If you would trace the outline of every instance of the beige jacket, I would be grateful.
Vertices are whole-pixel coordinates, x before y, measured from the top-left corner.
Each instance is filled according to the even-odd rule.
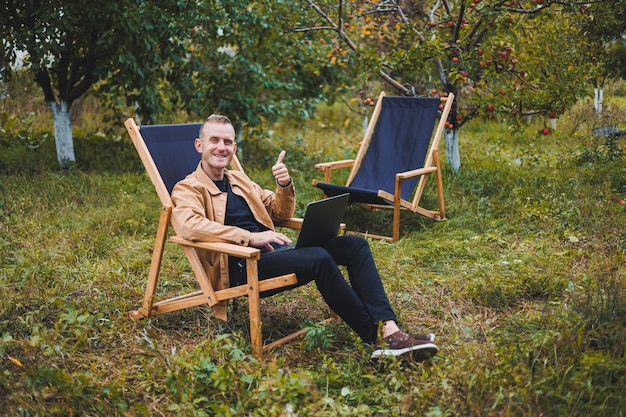
[[[174,205],[172,216],[172,223],[176,234],[183,238],[194,241],[225,242],[239,245],[248,246],[250,231],[236,227],[224,225],[227,197],[227,193],[220,191],[199,164],[196,170],[178,183],[171,192]],[[242,196],[247,202],[254,216],[258,222],[274,230],[274,221],[282,221],[292,217],[295,210],[295,191],[293,183],[286,187],[277,186],[275,192],[263,189],[247,177],[242,171],[226,170],[225,175],[229,182],[233,193]],[[201,251],[200,257],[215,290],[227,288],[229,284],[227,255]],[[227,319],[226,302],[221,302],[212,307],[214,315],[223,320]]]

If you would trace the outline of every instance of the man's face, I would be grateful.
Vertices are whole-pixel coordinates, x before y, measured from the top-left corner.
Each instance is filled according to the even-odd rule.
[[[208,172],[212,179],[222,179],[223,170],[227,167],[236,151],[237,147],[234,129],[231,124],[210,122],[205,124],[200,134],[200,136],[195,142],[196,149],[202,156],[204,168]]]

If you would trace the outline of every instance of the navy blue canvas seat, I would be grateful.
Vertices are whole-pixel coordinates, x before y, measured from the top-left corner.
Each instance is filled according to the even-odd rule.
[[[195,170],[202,156],[196,150],[194,146],[194,141],[198,136],[201,123],[192,123],[188,124],[156,125],[143,126],[139,129],[148,150],[159,171],[161,177],[170,195],[175,184],[182,179]]]
[[[169,240],[182,247],[189,261],[200,290],[162,300],[157,299],[158,286],[161,264],[169,229],[173,204],[170,194],[175,184],[197,168],[201,156],[194,147],[194,141],[199,135],[200,123],[144,126],[138,126],[133,119],[126,119],[125,125],[162,204],[147,284],[142,305],[139,309],[128,312],[131,317],[139,319],[153,315],[205,305],[214,306],[221,302],[240,297],[247,297],[249,306],[250,334],[253,353],[259,357],[265,351],[281,345],[303,334],[305,330],[300,330],[268,344],[263,344],[261,329],[260,306],[260,293],[293,286],[298,282],[294,273],[259,281],[256,263],[260,257],[260,249],[219,242],[199,242],[189,241],[175,235],[171,236]],[[208,251],[217,253],[222,257],[233,256],[245,259],[247,272],[247,282],[242,285],[218,290],[213,288],[212,282],[206,273],[199,255],[199,251]],[[297,229],[302,225],[302,219],[295,218],[277,225]],[[243,170],[237,159],[234,156],[229,169]]]
[[[436,220],[445,219],[441,172],[438,154],[438,144],[443,134],[443,130],[454,99],[452,94],[444,98],[418,97],[391,97],[381,93],[376,105],[364,139],[354,160],[346,160],[316,164],[316,167],[325,173],[324,181],[313,180],[313,185],[319,188],[328,196],[350,193],[350,202],[360,204],[370,209],[390,208],[394,210],[391,236],[369,235],[367,236],[395,241],[399,239],[400,210],[409,210]],[[429,210],[419,206],[427,176],[432,173],[436,176],[439,207],[435,210]],[[351,172],[345,185],[330,183],[331,171],[341,168],[350,168]]]

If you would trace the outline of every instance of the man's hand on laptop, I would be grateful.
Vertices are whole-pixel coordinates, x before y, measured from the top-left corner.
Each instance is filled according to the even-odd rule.
[[[258,232],[250,234],[249,246],[258,247],[265,247],[268,251],[273,252],[274,250],[273,246],[270,244],[274,243],[282,245],[288,245],[292,243],[292,240],[288,237],[281,233],[269,230],[269,231]]]

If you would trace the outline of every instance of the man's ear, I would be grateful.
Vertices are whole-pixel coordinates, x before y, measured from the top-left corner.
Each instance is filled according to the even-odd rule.
[[[202,141],[198,138],[196,138],[194,142],[195,150],[196,148],[197,152],[201,154],[202,152]]]

